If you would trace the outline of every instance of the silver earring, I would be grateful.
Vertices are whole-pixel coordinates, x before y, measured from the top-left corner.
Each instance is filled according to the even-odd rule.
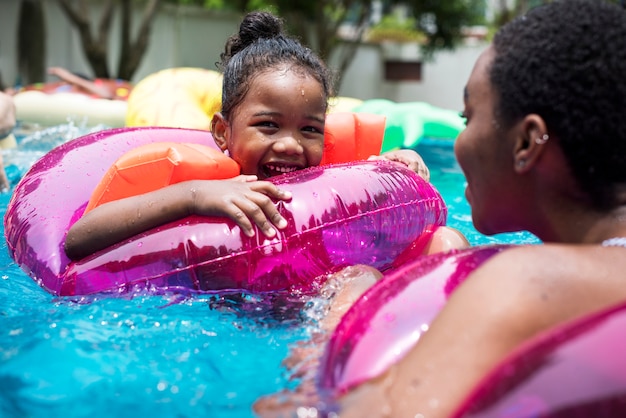
[[[227,149],[223,151],[224,155],[228,157],[230,157],[230,154],[228,149]]]
[[[519,168],[523,168],[525,165],[526,161],[522,159],[517,161],[517,165]]]
[[[549,135],[548,134],[544,134],[540,137],[537,137],[535,140],[536,144],[537,144],[541,145],[546,143],[548,141],[549,137]]]

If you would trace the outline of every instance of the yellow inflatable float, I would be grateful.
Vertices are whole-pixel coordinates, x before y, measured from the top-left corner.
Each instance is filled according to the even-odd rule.
[[[200,68],[182,67],[162,70],[147,77],[139,82],[132,91],[128,99],[128,107],[126,115],[126,126],[155,126],[209,130],[213,114],[221,109],[222,76],[219,72]]]
[[[126,127],[155,126],[210,130],[211,119],[215,113],[221,110],[222,74],[216,71],[199,68],[183,67],[162,70],[152,74],[139,82],[132,91],[128,99],[128,108],[126,116]],[[363,104],[363,100],[347,97],[335,97],[330,99],[328,113],[335,113],[349,112],[353,109]]]
[[[353,112],[355,108],[359,107],[364,103],[363,100],[355,98],[342,96],[333,97],[329,100],[328,113],[332,113]]]

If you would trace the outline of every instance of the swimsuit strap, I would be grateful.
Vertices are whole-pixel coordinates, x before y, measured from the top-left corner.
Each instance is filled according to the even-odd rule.
[[[600,244],[604,247],[615,246],[622,247],[626,247],[626,237],[614,237],[616,238],[611,238],[604,241]]]

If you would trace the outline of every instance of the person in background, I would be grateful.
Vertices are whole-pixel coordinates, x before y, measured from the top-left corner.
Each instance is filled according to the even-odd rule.
[[[0,149],[14,148],[16,145],[16,140],[13,134],[13,131],[16,125],[16,111],[14,102],[12,96],[4,92],[0,91]],[[5,191],[9,190],[9,183],[4,166],[2,154],[0,151],[0,190]]]
[[[84,91],[85,93],[93,95],[99,98],[112,100],[117,98],[117,96],[114,88],[109,87],[103,83],[99,83],[98,80],[91,80],[83,76],[73,73],[66,69],[61,67],[50,67],[48,70],[48,74],[54,75],[64,82],[76,87],[80,90]]]
[[[467,180],[466,195],[477,231],[489,235],[514,231],[530,231],[544,242],[538,245],[513,246],[495,254],[470,273],[405,356],[379,376],[362,383],[338,398],[334,412],[343,418],[362,417],[449,417],[481,379],[519,345],[553,327],[626,302],[626,117],[626,11],[604,0],[558,0],[535,8],[501,28],[490,45],[477,60],[463,92],[466,128],[455,141],[455,154]],[[309,405],[301,392],[260,399],[254,408],[260,416],[292,416],[297,407]],[[370,281],[384,286],[385,278]],[[348,280],[345,289],[356,281]]]

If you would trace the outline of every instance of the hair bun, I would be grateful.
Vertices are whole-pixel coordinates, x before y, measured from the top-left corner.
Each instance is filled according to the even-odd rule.
[[[269,38],[274,38],[280,36],[283,32],[283,23],[281,19],[267,12],[252,12],[245,17],[240,26],[239,33],[239,37],[243,48],[244,48],[258,39]]]
[[[224,52],[220,54],[221,62],[217,65],[223,70],[230,59],[240,51],[252,44],[259,39],[267,39],[276,38],[283,35],[283,21],[279,18],[267,12],[251,12],[245,16],[240,25],[239,32],[231,36],[226,42]]]

